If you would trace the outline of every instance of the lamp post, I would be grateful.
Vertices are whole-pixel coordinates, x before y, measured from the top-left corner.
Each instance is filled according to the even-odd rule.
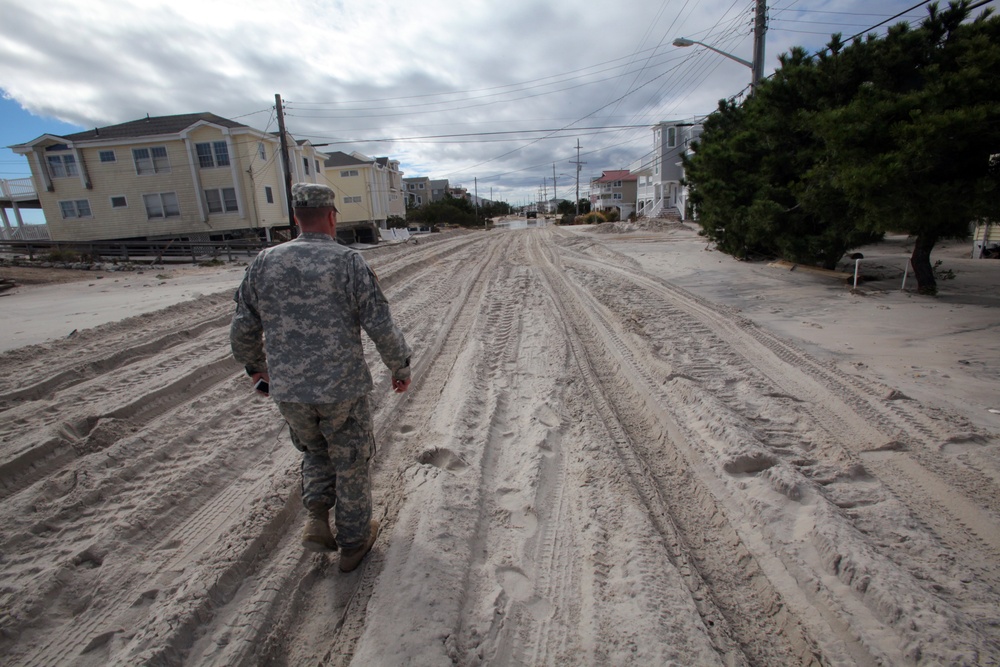
[[[720,50],[712,46],[697,40],[693,40],[682,37],[678,37],[673,42],[673,46],[680,47],[688,47],[697,44],[702,46],[723,56],[733,60],[753,70],[754,66],[752,62]]]
[[[752,72],[751,95],[755,91],[759,82],[763,77],[763,71],[766,23],[766,0],[756,0],[756,6],[754,28],[754,54],[752,62],[720,50],[703,42],[682,37],[676,38],[672,44],[677,47],[686,47],[697,44],[750,68]]]

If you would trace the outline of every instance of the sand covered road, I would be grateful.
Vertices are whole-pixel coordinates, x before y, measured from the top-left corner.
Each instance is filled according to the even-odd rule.
[[[347,576],[337,571],[336,558],[302,552],[296,452],[273,404],[254,397],[228,352],[229,290],[0,357],[2,375],[22,379],[0,393],[0,649],[5,664],[375,665],[418,664],[994,664],[1000,660],[1000,442],[992,425],[944,400],[906,398],[890,368],[807,352],[810,342],[761,325],[726,298],[707,298],[680,286],[717,260],[593,234],[543,229],[453,235],[368,254],[415,354],[414,383],[407,394],[395,395],[372,347],[366,349],[376,376],[374,494],[384,530],[365,566]]]

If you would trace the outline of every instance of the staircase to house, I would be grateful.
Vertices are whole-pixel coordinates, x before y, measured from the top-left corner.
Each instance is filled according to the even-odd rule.
[[[657,201],[640,216],[640,218],[653,219],[674,222],[681,222],[682,220],[680,213],[675,207],[666,206],[664,200],[661,199]]]

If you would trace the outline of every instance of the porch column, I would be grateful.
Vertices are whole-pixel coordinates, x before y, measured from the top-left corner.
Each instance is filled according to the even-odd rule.
[[[3,225],[7,230],[11,230],[11,226],[9,220],[5,207],[0,207],[0,218],[2,218]]]

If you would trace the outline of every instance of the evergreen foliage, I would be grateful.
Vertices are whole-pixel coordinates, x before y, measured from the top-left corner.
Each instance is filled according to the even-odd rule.
[[[512,213],[513,209],[507,202],[485,202],[476,212],[476,208],[468,199],[453,197],[447,194],[442,200],[431,202],[415,208],[411,208],[407,213],[407,222],[430,225],[439,224],[455,224],[466,227],[481,227],[485,225],[487,219]]]
[[[987,11],[970,22],[969,0],[961,0],[942,10],[932,3],[928,17],[916,30],[903,23],[891,28],[884,39],[870,35],[846,45],[834,34],[826,54],[813,58],[797,47],[780,58],[781,67],[741,105],[724,100],[704,124],[704,130],[686,164],[686,180],[704,233],[724,251],[738,257],[766,255],[833,268],[847,250],[879,238],[886,231],[907,232],[916,238],[912,261],[920,290],[931,294],[937,289],[929,253],[938,239],[967,236],[971,222],[982,217],[1000,218],[1000,22]]]

